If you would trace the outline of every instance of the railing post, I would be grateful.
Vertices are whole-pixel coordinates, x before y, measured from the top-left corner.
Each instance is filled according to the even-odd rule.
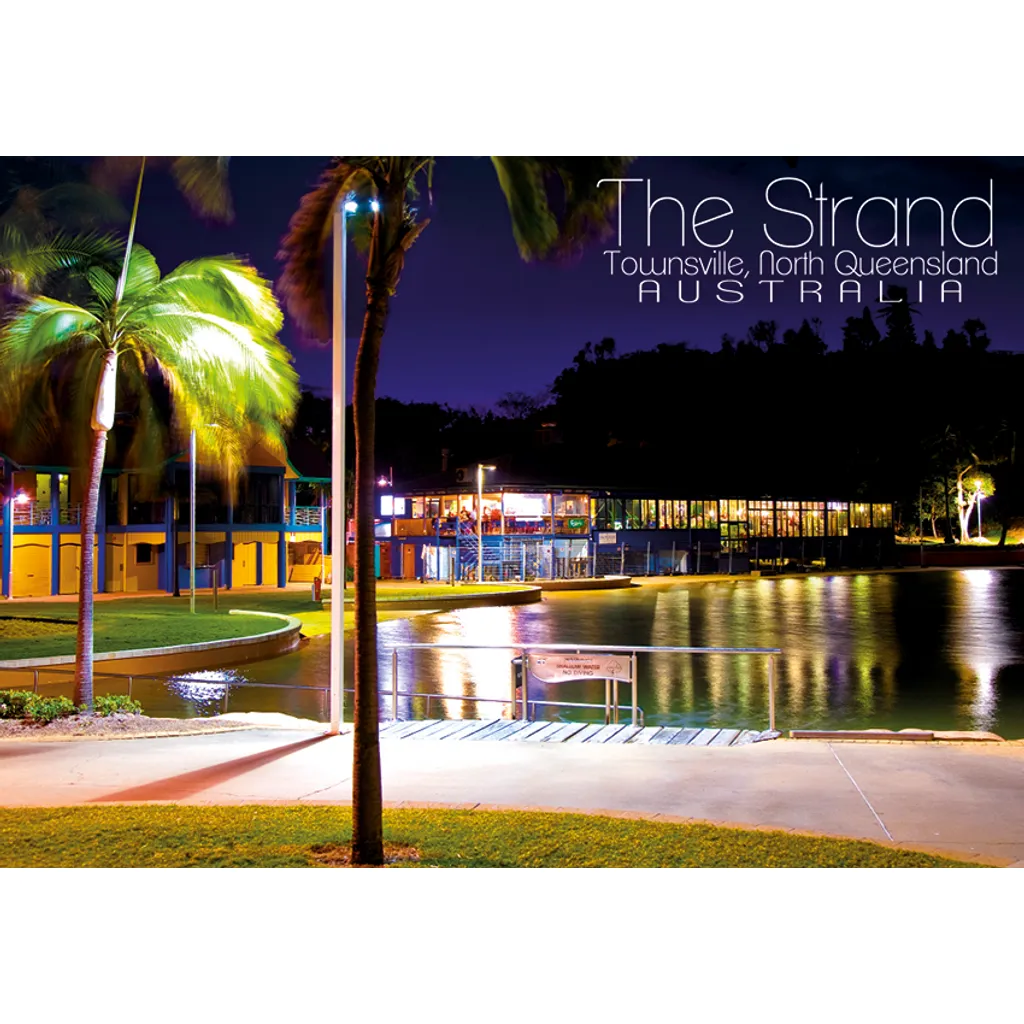
[[[769,730],[775,732],[775,704],[774,681],[774,654],[769,654],[768,671],[769,707]]]
[[[398,651],[395,647],[392,651],[392,721],[398,721]]]
[[[521,677],[522,691],[522,701],[523,705],[522,714],[522,720],[525,722],[529,720],[528,699],[528,669],[524,659],[523,669]]]
[[[620,575],[624,575],[625,555],[625,545],[620,543]]]
[[[514,656],[510,663],[510,719],[515,721],[516,715],[516,704],[517,674]],[[520,658],[522,658],[522,652],[520,652]]]
[[[615,677],[613,681],[613,698],[612,702],[613,714],[613,723],[618,725],[619,719],[619,682],[618,677]]]
[[[605,678],[605,712],[604,723],[605,725],[610,724],[611,689],[610,679]]]
[[[33,672],[34,681],[33,688],[33,692],[38,693],[39,679],[39,673],[38,669],[34,669]]]
[[[129,673],[128,680],[128,688],[127,695],[130,700],[132,695],[133,681],[133,676]]]
[[[212,568],[212,589],[214,610],[218,611],[218,568],[215,564]]]
[[[230,682],[225,681],[225,689],[224,706],[222,714],[226,714],[227,712],[230,689]]]
[[[632,695],[632,726],[637,727],[638,708],[637,691],[638,682],[637,677],[637,663],[636,652],[631,653],[631,673]]]

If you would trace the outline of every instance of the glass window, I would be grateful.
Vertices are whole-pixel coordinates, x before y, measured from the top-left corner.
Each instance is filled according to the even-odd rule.
[[[549,515],[551,511],[551,496],[546,494],[505,492],[504,497],[504,510],[506,516],[524,520],[537,520]]]
[[[747,524],[743,522],[723,522],[720,527],[721,547],[723,551],[743,552],[747,550]]]
[[[851,528],[869,528],[871,525],[871,510],[868,504],[857,503],[852,505],[851,510]]]
[[[641,509],[640,520],[640,528],[645,529],[657,529],[657,501],[653,499],[642,499],[640,502]]]
[[[623,528],[629,530],[634,530],[643,528],[641,500],[637,499],[624,499],[622,503],[624,516]]]
[[[774,504],[771,500],[749,502],[750,533],[754,537],[771,537],[775,536],[774,517]]]
[[[776,509],[776,525],[777,535],[781,537],[796,537],[800,535],[800,513],[799,502],[782,500],[775,503]]]
[[[554,495],[554,514],[558,516],[587,517],[587,499],[586,495],[570,494]]]
[[[674,508],[674,503],[669,501],[658,501],[658,529],[671,529],[675,527]]]
[[[151,544],[147,543],[138,543],[136,546],[136,564],[142,565],[144,564],[148,565],[153,563],[153,548]]]
[[[718,530],[718,501],[690,501],[690,526],[695,530]]]
[[[801,507],[802,533],[803,537],[817,537],[824,536],[825,527],[824,502],[802,502]]]
[[[872,504],[872,526],[875,528],[888,528],[892,526],[892,505],[888,503]]]
[[[740,499],[728,499],[719,501],[719,507],[720,521],[725,522],[746,522],[747,518],[747,501]]]
[[[410,514],[411,518],[421,519],[425,517],[424,508],[425,510],[425,499],[421,497],[410,499]]]
[[[827,531],[829,536],[847,536],[849,531],[849,505],[845,502],[831,502],[827,503]]]

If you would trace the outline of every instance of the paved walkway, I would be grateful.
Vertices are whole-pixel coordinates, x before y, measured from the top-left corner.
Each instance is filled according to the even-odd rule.
[[[382,739],[384,798],[391,805],[410,802],[629,812],[842,835],[1008,862],[1024,861],[1024,750],[1022,746],[867,743],[780,740],[737,747],[710,747],[565,744],[408,742]],[[263,728],[222,734],[139,740],[54,742],[0,741],[0,803],[16,806],[145,801],[224,804],[286,802],[349,803],[351,790],[351,736],[325,737],[322,732]]]

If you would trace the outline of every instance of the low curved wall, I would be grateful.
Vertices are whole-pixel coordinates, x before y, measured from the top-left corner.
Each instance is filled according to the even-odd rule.
[[[443,595],[420,598],[402,598],[378,600],[377,611],[430,610],[441,611],[452,608],[509,606],[533,603],[541,600],[542,585],[530,585],[509,591],[502,591],[472,595],[465,594],[449,597]],[[331,600],[323,600],[324,611],[331,607]],[[346,611],[354,607],[354,601],[346,601]]]
[[[579,591],[619,589],[632,587],[632,578],[628,576],[606,576],[594,578],[562,579],[538,581],[540,588],[544,591]]]
[[[255,616],[280,620],[283,624],[279,629],[255,636],[165,647],[101,653],[94,655],[95,676],[101,677],[105,674],[126,675],[147,675],[215,668],[273,657],[294,650],[299,645],[301,622],[294,617],[273,613],[230,609],[229,614]],[[43,680],[47,670],[52,670],[52,677],[68,679],[68,670],[74,667],[76,657],[69,655],[49,658],[11,660],[0,662],[0,689],[31,688],[37,671]]]

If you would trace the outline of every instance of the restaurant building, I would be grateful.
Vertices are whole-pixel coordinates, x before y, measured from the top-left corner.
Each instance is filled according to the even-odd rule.
[[[383,574],[408,579],[477,579],[478,551],[483,548],[483,579],[565,578],[622,573],[637,575],[774,572],[803,567],[871,566],[897,564],[892,502],[849,497],[668,495],[655,492],[529,483],[486,483],[479,494],[471,484],[477,472],[461,471],[464,485],[405,489],[380,494],[378,538],[390,547]]]

